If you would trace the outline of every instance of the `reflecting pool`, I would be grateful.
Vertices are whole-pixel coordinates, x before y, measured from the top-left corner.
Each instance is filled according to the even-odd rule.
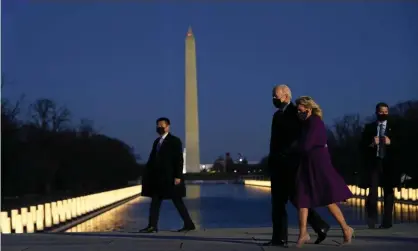
[[[185,201],[192,218],[198,228],[213,228],[266,227],[271,226],[271,219],[270,188],[256,187],[231,184],[203,184],[199,185],[188,185]],[[99,232],[118,231],[127,232],[136,231],[146,226],[148,222],[149,198],[139,197],[125,204],[117,207],[68,230],[67,232]],[[171,201],[168,200],[163,202],[160,215],[159,228],[162,230],[176,229],[182,227],[182,222],[174,206]],[[341,207],[346,217],[348,223],[353,225],[364,224],[365,220],[364,199],[351,199],[346,203],[342,204]],[[408,205],[396,203],[393,217],[395,223],[405,222],[414,223],[418,223],[418,205]],[[295,209],[292,205],[288,205],[289,226],[297,226],[297,213]],[[332,226],[337,224],[326,208],[319,208],[318,211]],[[379,205],[379,214],[381,213],[380,204]]]

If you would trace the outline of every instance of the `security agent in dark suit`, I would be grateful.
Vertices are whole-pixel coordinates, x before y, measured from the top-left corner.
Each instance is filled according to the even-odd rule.
[[[384,206],[382,223],[379,228],[392,228],[392,215],[394,203],[394,188],[400,184],[400,169],[395,167],[395,160],[397,149],[397,144],[398,140],[396,127],[389,117],[389,106],[385,103],[378,103],[375,108],[376,116],[376,121],[366,124],[362,133],[361,144],[361,151],[365,167],[366,181],[366,185],[369,189],[369,192],[366,203],[367,221],[369,228],[374,228],[377,221],[378,189],[379,185],[383,186],[384,202]]]
[[[156,120],[157,126],[156,130],[159,136],[154,142],[145,170],[142,181],[142,196],[148,197],[152,197],[149,214],[149,221],[148,226],[140,231],[142,233],[149,233],[158,232],[158,221],[161,204],[163,200],[168,199],[172,200],[184,223],[184,227],[177,231],[184,232],[194,230],[195,226],[182,199],[186,194],[186,189],[183,174],[183,154],[182,143],[180,139],[170,133],[170,120],[167,118],[160,118]]]
[[[286,207],[289,198],[293,193],[297,169],[299,162],[299,157],[297,152],[294,148],[301,132],[301,123],[297,116],[297,110],[295,105],[291,101],[291,92],[288,86],[284,85],[278,85],[273,90],[273,103],[278,110],[274,113],[271,130],[270,149],[268,160],[271,183],[272,213],[273,232],[271,241],[262,245],[267,246],[287,246],[288,234],[288,221]],[[319,236],[315,243],[319,244],[327,237],[327,233],[330,227],[313,209],[309,209],[308,222]]]

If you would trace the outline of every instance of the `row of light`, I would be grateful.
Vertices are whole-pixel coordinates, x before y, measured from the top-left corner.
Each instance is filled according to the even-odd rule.
[[[418,189],[408,188],[401,188],[400,190],[396,189],[394,189],[394,195],[396,200],[409,201],[414,201],[412,202],[418,201]],[[348,185],[348,186],[350,190],[355,196],[364,197],[368,195],[369,193],[369,189],[360,188],[360,187],[353,185]],[[378,198],[384,197],[383,196],[383,188],[379,187],[378,190]]]
[[[114,190],[59,201],[32,206],[28,208],[21,208],[19,213],[18,209],[11,210],[9,217],[8,212],[0,212],[0,230],[2,234],[18,233],[33,233],[37,231],[42,231],[46,229],[72,220],[83,215],[87,214],[99,209],[141,193],[141,185],[140,185]]]
[[[418,208],[418,204],[410,201],[398,201],[394,206],[393,218],[399,221],[404,221],[417,222],[418,220],[417,216]],[[360,196],[356,196],[347,200],[345,203],[358,209],[364,207],[366,202],[365,198]],[[270,187],[257,185],[256,187],[254,184],[253,188],[266,192],[270,192]],[[383,202],[378,200],[378,206],[377,208],[380,215],[382,212],[382,208]],[[364,209],[356,211],[359,213],[359,218],[363,218],[366,216],[361,214],[365,213]]]
[[[414,202],[418,201],[418,189],[408,188],[401,188],[401,190],[395,189],[395,198],[398,200],[409,201]],[[353,194],[355,196],[364,197],[368,195],[369,193],[369,189],[364,189],[354,185],[348,185],[348,186],[350,190]],[[270,181],[254,180],[244,180],[244,184],[247,185],[266,187],[270,187],[271,185]],[[379,187],[378,192],[378,197],[380,198],[383,196],[381,187]]]

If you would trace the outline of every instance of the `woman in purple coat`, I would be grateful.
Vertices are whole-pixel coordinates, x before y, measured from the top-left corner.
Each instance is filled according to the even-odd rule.
[[[299,119],[303,121],[303,128],[300,140],[298,145],[301,155],[301,161],[296,178],[296,186],[293,201],[295,205],[299,210],[299,222],[300,232],[297,246],[300,247],[310,239],[307,229],[307,223],[308,209],[318,207],[327,206],[330,212],[341,226],[344,236],[344,240],[343,244],[350,244],[353,236],[354,230],[348,226],[340,209],[336,203],[344,201],[353,196],[344,180],[333,167],[327,145],[327,133],[325,125],[322,119],[322,111],[312,98],[306,96],[302,96],[296,100]]]

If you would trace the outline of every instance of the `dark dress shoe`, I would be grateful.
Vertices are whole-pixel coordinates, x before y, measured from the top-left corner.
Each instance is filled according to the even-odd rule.
[[[194,226],[186,227],[186,226],[176,231],[179,232],[185,232],[192,231],[196,229],[197,228],[193,225]]]
[[[287,241],[283,240],[277,240],[279,241],[273,240],[266,243],[263,243],[262,246],[275,246],[288,247],[288,245]]]
[[[313,243],[318,244],[319,244],[325,240],[327,236],[328,230],[329,232],[330,227],[326,227],[328,228],[324,228],[320,230],[317,234],[318,236],[315,242]]]
[[[379,226],[379,229],[388,229],[392,228],[392,225],[383,225],[383,224]]]
[[[138,233],[157,233],[158,231],[158,229],[154,227],[147,227],[138,231],[140,232]]]

